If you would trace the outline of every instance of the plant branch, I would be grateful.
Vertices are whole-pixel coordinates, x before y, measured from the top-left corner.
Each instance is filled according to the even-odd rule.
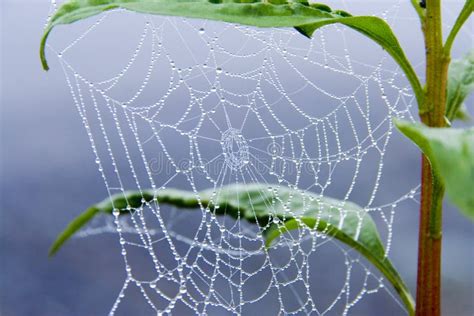
[[[419,1],[417,0],[411,0],[412,5],[417,13],[420,19],[420,21],[423,21],[425,15],[424,8],[422,8]]]
[[[449,55],[453,44],[456,37],[458,33],[466,21],[467,21],[474,9],[474,0],[467,0],[456,21],[452,29],[447,38],[446,42],[444,46],[444,51],[446,55]]]
[[[440,305],[441,281],[441,256],[442,234],[442,202],[444,194],[444,186],[441,180],[433,169],[427,157],[422,154],[422,173],[419,240],[416,312],[416,316],[439,316],[441,309]],[[446,127],[445,119],[446,97],[447,78],[450,55],[446,55],[443,46],[441,12],[441,0],[427,0],[425,19],[421,22],[425,39],[426,59],[426,93],[423,104],[419,104],[419,112],[422,123],[434,127]]]

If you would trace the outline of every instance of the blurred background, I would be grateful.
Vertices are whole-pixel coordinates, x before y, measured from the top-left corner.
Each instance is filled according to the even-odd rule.
[[[116,234],[105,234],[72,241],[54,258],[47,258],[48,248],[67,223],[89,205],[103,199],[107,194],[86,134],[57,61],[50,55],[51,71],[42,71],[38,55],[39,40],[51,5],[48,0],[3,0],[1,4],[1,126],[0,159],[1,163],[0,230],[0,314],[9,316],[24,315],[103,315],[108,313],[123,283],[125,273]],[[474,314],[474,270],[473,225],[448,203],[446,203],[443,242],[443,315],[466,316]],[[416,258],[418,217],[416,204],[410,203],[397,207],[393,230],[393,242],[390,255],[394,263],[413,291],[416,279]],[[384,191],[406,192],[417,184],[419,172],[419,155],[415,148],[401,137],[395,135],[386,159],[394,161],[384,171],[389,181],[384,182]],[[409,56],[422,74],[423,48],[421,33],[407,0],[400,2],[400,13],[394,28]],[[403,314],[389,295],[365,299],[351,315],[398,315]],[[465,27],[456,43],[453,56],[458,57],[474,47],[472,20]],[[147,315],[151,313],[142,304],[140,293],[131,293],[120,315]],[[380,13],[385,5],[375,1],[361,1],[355,6],[349,6],[348,12],[362,14]],[[445,23],[449,26],[463,2],[459,1],[444,1]],[[95,39],[96,43],[121,40],[120,23],[113,19],[108,34],[109,38]],[[66,43],[70,38],[67,32],[54,33],[54,44]],[[354,50],[370,56],[369,50],[374,47],[357,44]],[[468,112],[474,113],[472,96],[467,102]],[[347,4],[342,0],[330,6],[344,8]],[[328,257],[319,259],[331,263]]]

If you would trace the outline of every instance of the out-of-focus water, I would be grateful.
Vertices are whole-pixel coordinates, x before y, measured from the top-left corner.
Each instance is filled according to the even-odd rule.
[[[51,260],[47,256],[48,248],[56,236],[74,216],[90,204],[104,198],[107,193],[98,172],[86,133],[75,109],[58,64],[52,60],[53,69],[45,73],[41,68],[38,56],[39,41],[49,6],[48,1],[18,1],[6,0],[1,3],[1,138],[0,149],[1,171],[0,246],[0,314],[9,316],[34,315],[102,315],[107,314],[123,283],[125,274],[116,236],[107,234],[73,241]],[[473,225],[448,204],[445,211],[443,266],[443,315],[465,316],[474,314],[473,289]],[[416,279],[417,209],[399,207],[394,224],[394,240],[391,252],[392,259],[412,289]],[[395,138],[392,145],[390,158],[397,162],[385,172],[392,177],[384,189],[398,191],[400,187],[410,188],[417,181],[419,156],[407,141]],[[391,298],[379,296],[361,303],[363,307],[354,311],[354,315],[379,314],[396,315],[401,312]],[[409,56],[416,63],[421,61],[421,38],[418,29],[409,28],[400,23],[396,27]],[[121,311],[123,315],[147,315],[141,295],[132,291]],[[472,22],[456,44],[454,55],[459,56],[462,52],[473,48]],[[446,20],[452,19],[460,2],[446,4]],[[357,8],[358,12],[372,13],[377,4],[367,1]],[[471,114],[474,109],[472,97],[467,104]],[[58,41],[65,40],[67,32],[60,33]],[[121,34],[110,34],[114,38]]]

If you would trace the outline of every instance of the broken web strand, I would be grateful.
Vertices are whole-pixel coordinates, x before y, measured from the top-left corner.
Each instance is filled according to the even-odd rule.
[[[343,58],[333,55],[326,46],[325,31],[318,31],[303,56],[295,54],[302,48],[291,49],[291,39],[296,36],[294,30],[266,30],[219,24],[224,29],[209,36],[213,23],[195,29],[198,35],[208,39],[209,54],[203,64],[194,56],[192,47],[184,47],[196,64],[187,70],[177,67],[163,40],[164,27],[172,27],[180,37],[179,23],[194,27],[191,21],[174,18],[146,18],[145,27],[134,53],[118,75],[104,81],[92,82],[75,70],[63,55],[116,12],[104,14],[84,33],[58,54],[75,103],[90,139],[97,164],[110,195],[119,192],[125,193],[128,188],[122,179],[130,171],[134,188],[162,190],[183,174],[198,200],[197,176],[203,176],[215,191],[211,199],[218,200],[219,189],[225,184],[262,182],[276,192],[279,186],[304,189],[325,195],[333,180],[332,176],[343,161],[356,160],[351,185],[342,198],[349,201],[360,175],[360,165],[369,151],[376,150],[380,155],[375,178],[365,211],[380,214],[388,230],[386,242],[387,254],[390,248],[393,220],[397,204],[418,198],[418,186],[392,203],[374,206],[382,174],[384,155],[393,129],[390,116],[409,117],[413,99],[406,87],[401,87],[397,100],[391,101],[385,95],[385,85],[395,85],[385,78],[389,72],[394,79],[402,74],[383,68],[385,57],[376,66],[362,65],[374,70],[368,75],[360,75],[352,69],[357,62],[351,59],[343,28],[335,27],[343,39]],[[156,312],[171,313],[177,304],[184,304],[194,311],[205,314],[215,306],[240,315],[246,306],[272,295],[283,313],[313,312],[319,315],[330,313],[343,301],[343,316],[364,297],[383,289],[391,293],[358,257],[323,234],[302,228],[295,234],[283,235],[275,248],[286,248],[290,253],[288,262],[279,264],[278,259],[265,252],[262,231],[268,227],[249,228],[241,219],[219,218],[209,209],[201,204],[202,218],[192,238],[172,232],[183,216],[182,211],[173,211],[175,219],[167,221],[162,217],[163,207],[156,202],[143,200],[143,206],[137,209],[129,208],[131,215],[123,221],[115,211],[114,224],[84,230],[83,235],[109,231],[118,232],[127,274],[124,285],[110,313],[114,314],[126,297],[125,292],[131,284],[138,288],[149,306]],[[345,254],[346,280],[330,304],[318,306],[318,298],[311,295],[309,257],[328,242]],[[272,56],[269,52],[277,52],[296,74],[306,82],[302,89],[309,87],[340,103],[330,112],[318,117],[308,115],[292,97],[302,90],[287,91]],[[301,58],[311,65],[322,67],[325,71],[342,73],[357,77],[361,82],[352,95],[342,97],[318,86],[292,63],[292,58]],[[110,94],[132,68],[146,41],[151,41],[152,52],[145,78],[132,97],[120,101]],[[155,103],[143,104],[137,101],[149,84],[157,60],[164,56],[171,66],[168,91]],[[270,101],[260,85],[264,81],[270,84],[292,110],[308,121],[296,130],[286,126],[274,109],[279,103]],[[167,107],[166,99],[183,85],[189,90],[190,100],[180,119],[174,124],[160,123],[160,113]],[[148,281],[135,278],[126,247],[144,248],[153,262],[157,277]],[[251,53],[243,51],[229,52],[220,43],[220,37],[230,28],[237,30],[253,41],[267,45],[262,50]],[[164,128],[173,129],[188,138],[190,163],[185,169],[168,150],[165,137],[160,134]],[[149,165],[150,158],[143,146],[153,141],[162,151],[165,159],[175,170],[164,183],[156,184],[155,178],[164,174],[154,174]],[[229,59],[250,59],[265,53],[261,67],[241,73],[224,70],[226,63],[217,61],[215,51]],[[388,115],[374,126],[370,116],[370,80],[375,80],[388,110]],[[267,289],[250,299],[245,299],[243,284],[266,270],[272,271]],[[244,138],[245,123],[251,114],[268,136],[270,149],[255,145],[262,137]],[[218,76],[223,75],[256,83],[254,91],[244,94],[224,88]],[[167,250],[175,257],[174,268],[168,268],[160,260],[153,246],[165,242]],[[118,160],[109,136],[113,131],[122,146],[129,170],[119,168]],[[202,158],[200,139],[214,141],[222,151],[210,159]],[[354,147],[343,149],[339,135],[347,132],[349,126],[341,126],[339,116],[347,119],[355,141]],[[368,133],[360,138],[349,107],[356,107],[364,118]],[[351,289],[352,269],[360,266],[365,272],[363,288]],[[97,137],[102,138],[113,169],[112,174],[105,172],[105,159],[96,145]],[[264,257],[261,267],[253,272],[245,271],[244,261],[255,256]],[[199,134],[206,119],[222,136],[214,138]],[[228,278],[229,296],[225,297],[215,290],[217,278]],[[159,286],[161,279],[174,283],[179,287],[174,295],[166,294]],[[289,309],[285,307],[285,287],[290,288],[299,306]],[[207,89],[193,88],[186,83],[195,76],[210,84]],[[313,135],[317,146],[315,158],[305,147],[306,135]],[[247,108],[244,118],[238,122],[226,111],[233,108]],[[105,111],[113,116],[114,130],[107,130],[102,120]],[[206,107],[203,95],[215,94],[221,100],[211,107]],[[149,124],[153,136],[146,139],[138,132],[140,124]],[[132,132],[132,138],[139,153],[138,159],[129,151],[130,141],[124,131]],[[183,131],[180,125],[193,120],[199,121],[193,131]],[[265,121],[272,118],[283,131],[275,134]],[[188,243],[189,247],[183,255],[175,247],[176,241]],[[135,169],[138,164],[146,168],[146,177],[142,180]],[[301,180],[307,171],[314,177],[314,183],[306,184]],[[99,133],[94,134],[90,117],[97,118]],[[156,294],[167,302],[160,307],[151,294]],[[222,111],[224,118],[212,118],[213,112]],[[217,161],[221,162],[214,173],[208,170]],[[149,216],[157,220],[157,225],[149,226]],[[375,287],[369,288],[368,283],[371,278],[376,280]],[[297,277],[289,275],[291,268],[297,269]],[[359,90],[363,92],[363,100],[354,96]],[[303,240],[310,240],[310,247],[301,246]],[[208,259],[207,250],[215,254],[214,260]],[[201,111],[197,118],[192,115],[196,107]],[[295,289],[298,283],[303,283],[304,291]],[[220,233],[217,238],[212,233],[216,226]],[[130,235],[138,236],[138,240],[132,241]],[[391,8],[397,13],[399,4]],[[206,271],[204,265],[215,266]],[[279,224],[279,219],[275,217],[273,224]],[[248,243],[258,244],[250,249]],[[261,117],[264,110],[269,117]]]

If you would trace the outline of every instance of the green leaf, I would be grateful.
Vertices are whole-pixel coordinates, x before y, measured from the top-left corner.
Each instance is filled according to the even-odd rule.
[[[465,100],[474,89],[474,49],[462,59],[452,61],[449,68],[448,77],[447,96],[446,113],[446,117],[451,121],[459,117],[459,111],[463,111],[462,107]]]
[[[367,258],[373,265],[379,269],[400,295],[410,314],[414,312],[414,303],[408,289],[402,279],[389,260],[385,255],[385,251],[375,224],[369,215],[365,210],[353,203],[320,196],[309,192],[276,186],[272,187],[256,183],[242,186],[237,184],[226,186],[217,191],[208,190],[195,194],[191,192],[169,189],[159,191],[130,192],[113,196],[93,206],[73,221],[60,236],[51,249],[50,254],[54,255],[64,243],[70,237],[96,215],[100,213],[111,213],[115,209],[122,214],[130,214],[134,209],[142,207],[144,203],[152,203],[169,204],[179,208],[197,208],[201,206],[209,209],[217,215],[227,215],[249,221],[258,225],[262,228],[267,247],[270,247],[273,241],[287,231],[304,227],[316,230],[322,233],[335,238],[351,247]]]
[[[345,11],[332,10],[326,5],[314,3],[310,4],[305,0],[297,0],[289,2],[282,0],[270,0],[266,1],[258,0],[70,0],[61,6],[52,18],[46,29],[41,42],[40,53],[43,66],[47,71],[48,66],[45,54],[45,47],[48,36],[54,27],[61,24],[69,24],[109,10],[120,8],[143,13],[205,19],[236,23],[260,27],[296,27],[299,32],[310,37],[316,29],[330,24],[341,23],[367,36],[382,46],[395,60],[404,71],[412,86],[417,98],[418,103],[422,104],[423,93],[421,85],[403,50],[388,24],[382,19],[371,16],[360,16],[354,17]]]
[[[357,31],[370,38],[381,46],[387,51],[403,70],[409,81],[416,96],[417,101],[419,105],[423,104],[423,91],[417,75],[405,55],[403,50],[400,45],[397,38],[387,23],[383,20],[377,17],[371,16],[359,16],[355,17],[347,16],[347,17],[328,20],[322,20],[309,24],[297,27],[297,30],[306,36],[311,37],[315,30],[324,26],[335,23],[341,23]]]
[[[74,234],[86,225],[96,216],[100,214],[112,214],[114,210],[118,210],[120,215],[127,214],[131,214],[131,209],[139,207],[143,205],[143,201],[152,201],[156,198],[151,191],[135,192],[130,191],[123,194],[117,194],[98,203],[88,208],[85,212],[81,214],[72,221],[69,224],[57,238],[50,248],[49,255],[52,256],[56,254],[66,241],[70,239]],[[195,195],[188,192],[168,189],[163,191],[157,197],[160,203],[168,204],[172,204],[177,207],[186,208],[194,208],[199,207]]]
[[[423,125],[401,121],[395,122],[400,131],[417,145],[428,158],[433,168],[440,176],[445,185],[447,193],[451,201],[467,216],[474,221],[474,196],[473,192],[474,184],[474,128],[465,129],[445,128],[431,128]]]
[[[444,51],[446,56],[450,56],[453,43],[464,24],[469,18],[474,10],[474,0],[466,0],[464,5],[452,28],[446,40],[444,47]]]

